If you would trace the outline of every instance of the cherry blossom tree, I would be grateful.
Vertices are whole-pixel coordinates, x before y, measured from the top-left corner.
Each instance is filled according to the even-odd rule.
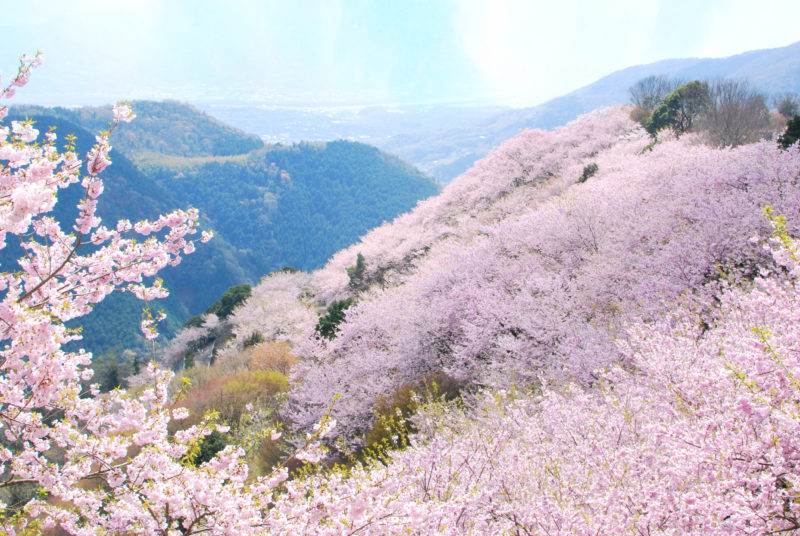
[[[301,272],[278,271],[265,276],[260,283],[254,288],[251,296],[243,306],[236,309],[230,319],[234,326],[233,330],[238,346],[246,338],[254,333],[260,333],[266,340],[297,341],[302,334],[313,328],[317,321],[316,306],[307,296],[312,292],[309,273]]]
[[[186,418],[186,410],[173,408],[167,389],[172,373],[149,364],[150,386],[133,397],[120,390],[102,395],[81,392],[80,380],[91,377],[91,355],[83,351],[67,352],[62,346],[81,337],[63,323],[89,313],[94,305],[114,291],[130,292],[145,300],[167,295],[156,274],[168,265],[175,265],[196,246],[190,237],[199,231],[197,210],[177,210],[152,221],[103,223],[95,212],[104,187],[100,172],[110,164],[108,132],[98,135],[94,146],[82,160],[68,141],[62,153],[57,149],[55,132],[40,134],[32,123],[15,121],[0,128],[0,248],[17,239],[23,252],[16,266],[4,266],[0,278],[0,334],[3,344],[0,354],[0,491],[27,485],[38,491],[14,512],[3,503],[0,525],[4,534],[18,534],[29,528],[57,525],[71,534],[247,534],[262,530],[270,489],[286,477],[285,469],[248,483],[242,448],[229,447],[198,468],[189,463],[200,440],[216,426],[212,418],[170,437],[167,427],[171,419]],[[50,214],[61,190],[69,187],[83,188],[76,219],[66,231]],[[32,69],[41,62],[38,57],[21,59],[19,73],[0,94],[7,99],[28,81]],[[117,105],[110,129],[135,117],[129,106]],[[7,107],[1,106],[0,120],[7,115]]]

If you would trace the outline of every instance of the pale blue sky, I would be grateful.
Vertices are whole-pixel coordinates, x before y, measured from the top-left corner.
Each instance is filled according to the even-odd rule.
[[[15,0],[0,20],[0,69],[5,78],[12,73],[17,55],[41,48],[46,60],[29,87],[19,92],[19,101],[64,104],[102,103],[131,98],[172,98],[191,101],[242,101],[284,104],[338,104],[485,103],[533,105],[575,89],[623,67],[669,58],[726,56],[756,49],[784,46],[799,40],[800,1],[794,0],[606,0],[602,1],[478,0],[340,0],[336,1],[168,0]]]

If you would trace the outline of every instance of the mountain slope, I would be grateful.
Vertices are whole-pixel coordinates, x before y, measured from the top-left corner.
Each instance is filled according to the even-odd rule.
[[[348,142],[264,148],[260,140],[242,134],[184,106],[168,102],[145,105],[145,121],[135,128],[138,120],[122,125],[112,135],[112,165],[104,172],[105,186],[98,213],[109,224],[123,218],[134,220],[153,217],[172,209],[194,206],[200,210],[203,227],[216,231],[216,238],[185,258],[178,267],[165,270],[163,276],[171,297],[153,308],[164,308],[169,315],[162,329],[169,335],[191,315],[202,312],[232,285],[257,281],[263,274],[287,265],[306,270],[321,267],[332,253],[350,244],[369,229],[414,207],[418,200],[436,193],[439,185],[409,165],[370,146]],[[102,302],[94,313],[84,319],[84,347],[98,354],[111,348],[135,347],[143,344],[138,327],[143,304],[127,295],[116,295]],[[74,116],[89,124],[104,124],[105,109],[74,110],[22,107],[13,109],[8,120],[33,119],[41,133],[55,126],[60,140],[74,133],[79,154],[84,153],[94,144],[94,136],[82,126],[65,118]],[[55,216],[67,222],[82,192],[75,185],[61,194]],[[185,157],[152,152],[152,148],[179,152],[189,152],[200,156]],[[10,266],[18,256],[9,248],[4,251],[3,266]],[[148,149],[131,158],[121,147]],[[233,156],[206,156],[207,152],[241,153]],[[178,125],[170,125],[169,117],[183,118]],[[181,134],[176,140],[167,133],[173,130]],[[119,319],[112,325],[106,320],[111,317]],[[163,138],[168,147],[155,143]],[[201,146],[190,145],[200,139]]]
[[[333,340],[320,339],[307,328],[304,336],[287,335],[304,361],[296,371],[288,416],[301,427],[310,426],[328,407],[336,393],[343,393],[333,410],[343,436],[355,442],[372,425],[375,401],[408,385],[421,385],[426,376],[442,373],[466,386],[531,386],[543,377],[592,384],[597,369],[627,356],[616,342],[627,337],[626,325],[660,318],[666,307],[693,291],[698,322],[713,322],[703,315],[711,298],[726,281],[749,280],[773,261],[750,237],[769,235],[769,223],[761,212],[768,204],[779,214],[800,215],[800,153],[780,151],[772,141],[723,151],[703,146],[692,135],[665,142],[642,154],[650,139],[621,107],[592,113],[552,132],[526,131],[502,145],[435,197],[423,202],[413,211],[370,232],[357,244],[334,255],[324,269],[315,272],[304,293],[324,306],[352,295],[357,298]],[[247,309],[259,306],[257,301],[236,313],[251,332],[276,333],[277,315],[260,320]],[[360,278],[370,289],[361,292],[351,284],[359,253],[365,264]],[[800,221],[790,219],[791,232],[800,231]],[[255,290],[259,300],[269,300],[269,293]]]
[[[580,115],[602,107],[629,102],[628,88],[644,77],[657,74],[683,79],[744,78],[768,96],[788,92],[800,93],[800,41],[787,47],[753,51],[725,58],[704,58],[672,59],[622,69],[574,91],[533,107],[518,109],[496,109],[488,107],[409,107],[393,109],[368,108],[357,112],[350,110],[274,109],[243,105],[208,105],[209,110],[239,127],[276,141],[306,139],[325,140],[334,137],[346,137],[372,144],[413,164],[445,184],[465,171],[493,148],[527,128],[551,129],[567,123]]]
[[[663,75],[688,81],[693,79],[710,80],[717,78],[747,79],[758,89],[768,95],[786,92],[800,93],[800,42],[781,48],[752,51],[725,58],[700,58],[664,60],[650,64],[630,67],[610,74],[589,85],[534,107],[503,111],[491,118],[477,121],[468,127],[395,137],[373,142],[379,147],[414,163],[445,183],[466,170],[474,161],[488,153],[489,149],[516,135],[525,128],[539,128],[550,129],[567,123],[580,115],[602,107],[629,102],[628,88],[641,79],[651,75]],[[425,147],[425,153],[420,154],[419,147]]]
[[[321,267],[331,255],[383,221],[413,208],[417,201],[436,193],[439,189],[433,181],[408,165],[367,145],[352,142],[338,141],[327,143],[272,147],[253,152],[242,158],[205,159],[152,158],[140,160],[144,170],[182,203],[198,207],[211,226],[237,248],[237,254],[249,259],[259,270],[255,277],[288,265],[305,271]]]
[[[613,73],[589,85],[530,109],[503,113],[498,118],[507,133],[514,128],[552,128],[589,111],[606,106],[629,102],[628,89],[639,80],[651,75],[663,75],[687,81],[696,79],[709,80],[720,78],[747,79],[760,91],[767,95],[789,92],[800,93],[800,42],[785,47],[753,51],[724,58],[698,58],[665,60],[649,64],[630,67]]]
[[[130,156],[151,152],[181,156],[223,156],[241,154],[263,147],[261,140],[257,137],[227,125],[187,104],[171,101],[135,101],[130,103],[137,116],[136,120],[112,133],[111,142],[116,149]],[[63,108],[47,108],[36,106],[20,106],[15,108],[19,113],[35,115],[47,114],[65,119],[81,126],[90,132],[99,132],[107,128],[112,118],[112,105],[99,107]]]
[[[162,329],[169,335],[192,313],[204,308],[233,283],[258,277],[257,269],[242,259],[235,259],[224,237],[198,248],[196,253],[185,258],[179,266],[165,269],[162,275],[166,287],[172,291],[170,297],[149,304],[155,309],[163,308],[169,316]],[[135,221],[154,218],[173,209],[186,207],[177,198],[145,174],[120,150],[111,150],[112,165],[103,172],[104,190],[98,206],[98,214],[107,226],[121,219]],[[143,343],[138,326],[144,304],[128,294],[120,293],[111,296],[99,304],[92,314],[81,320],[84,338],[80,345],[97,354],[115,347],[122,348],[137,347]],[[82,127],[61,117],[46,115],[47,109],[40,109],[40,113],[29,107],[11,109],[7,121],[33,119],[39,132],[46,132],[53,126],[60,140],[65,140],[68,135],[74,135],[77,154],[85,154],[95,142],[94,135]],[[83,190],[76,184],[61,192],[53,216],[63,223],[75,217],[76,207]],[[3,250],[2,267],[14,266],[19,254],[18,248],[10,247]],[[109,317],[117,319],[113,324],[108,322]]]

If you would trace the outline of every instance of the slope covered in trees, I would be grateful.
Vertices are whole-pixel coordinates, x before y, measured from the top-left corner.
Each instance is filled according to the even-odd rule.
[[[351,142],[264,148],[259,139],[226,126],[184,104],[141,101],[132,105],[138,114],[143,107],[143,117],[117,128],[110,136],[116,163],[107,172],[104,201],[97,214],[105,221],[145,219],[174,208],[194,206],[200,210],[204,228],[215,230],[216,240],[162,275],[172,295],[154,307],[166,310],[167,318],[162,328],[169,335],[191,315],[201,313],[233,285],[254,282],[268,272],[290,265],[305,270],[321,267],[334,252],[352,243],[369,229],[412,208],[418,200],[438,192],[437,184],[414,168],[371,147]],[[143,341],[137,328],[142,306],[129,296],[115,295],[97,305],[95,314],[83,318],[84,345],[98,354],[142,346]],[[107,130],[112,107],[67,110],[25,106],[10,109],[9,120],[31,119],[42,133],[54,126],[62,144],[69,134],[75,135],[76,150],[87,152],[94,142],[93,131]],[[67,222],[81,193],[75,186],[61,193],[65,202],[56,206],[55,218]],[[3,265],[16,258],[17,250],[3,252]],[[121,319],[118,324],[106,321],[110,317]]]
[[[768,110],[765,97],[744,80],[715,80],[709,83],[696,80],[684,83],[680,81],[661,76],[650,76],[639,81],[630,88],[631,102],[636,106],[630,115],[645,128],[655,139],[660,131],[666,129],[679,136],[687,132],[700,132],[706,142],[719,147],[733,147],[771,137],[786,124],[786,119],[794,115],[797,105],[797,95],[785,94],[776,99],[777,109],[773,114]]]
[[[229,319],[237,336],[219,353],[218,362],[232,365],[252,352],[242,342],[255,336],[291,342],[299,362],[292,366],[288,403],[278,415],[301,435],[330,414],[337,422],[329,454],[351,465],[290,480],[271,509],[273,527],[302,533],[365,534],[619,534],[623,533],[758,534],[800,531],[797,403],[799,364],[796,339],[798,244],[791,237],[800,233],[800,150],[768,141],[721,150],[705,144],[698,134],[660,132],[658,144],[629,117],[629,107],[597,111],[553,132],[528,131],[500,146],[436,197],[371,232],[312,274],[284,272],[268,275]],[[365,445],[378,450],[380,462],[355,462]],[[456,402],[431,397],[456,392]]]
[[[375,400],[408,384],[420,384],[427,375],[443,373],[468,387],[530,385],[542,377],[592,384],[597,369],[628,357],[616,344],[629,323],[656,319],[687,291],[693,293],[702,322],[704,303],[727,282],[750,280],[771,263],[770,256],[749,239],[755,234],[769,235],[769,223],[761,212],[769,204],[779,214],[800,214],[797,154],[768,141],[722,152],[702,144],[698,137],[667,138],[648,151],[649,135],[628,118],[628,109],[615,108],[591,114],[553,132],[528,131],[499,147],[441,194],[420,204],[414,211],[370,232],[357,244],[334,255],[325,268],[312,274],[311,281],[296,281],[305,291],[290,291],[325,306],[353,295],[357,298],[332,340],[316,337],[305,319],[305,336],[290,336],[302,361],[294,377],[289,415],[295,423],[307,427],[324,412],[336,394],[343,394],[333,410],[343,435],[356,442],[373,425]],[[258,316],[258,299],[233,314],[246,332],[297,333],[271,324],[285,321],[280,315]],[[351,283],[359,253],[364,258],[361,278],[370,289],[357,291]],[[256,287],[254,298],[270,299]],[[789,217],[792,233],[800,223]]]
[[[182,156],[223,156],[241,154],[263,147],[263,143],[257,136],[249,134],[225,124],[187,104],[171,101],[162,102],[152,101],[135,101],[131,104],[137,114],[137,120],[112,133],[111,141],[118,150],[130,156],[151,152]],[[49,114],[65,119],[81,126],[91,132],[99,132],[106,129],[112,118],[112,107],[48,108],[33,106],[22,106],[17,108],[17,113],[27,113],[31,115]]]
[[[574,382],[540,383],[535,390],[508,390],[481,394],[469,404],[430,403],[422,408],[413,422],[418,431],[405,450],[393,453],[388,462],[291,482],[275,508],[279,521],[307,533],[349,534],[356,529],[365,534],[684,534],[699,535],[795,533],[800,527],[797,485],[800,480],[797,405],[798,396],[797,313],[798,242],[777,240],[773,245],[778,270],[755,279],[747,288],[726,289],[716,295],[712,327],[699,323],[696,308],[684,303],[667,308],[662,319],[626,325],[626,337],[615,342],[628,359],[598,370],[591,389]],[[788,281],[780,273],[785,270],[792,274]]]
[[[126,218],[136,221],[152,217],[180,205],[169,193],[139,171],[137,167],[123,154],[115,154],[114,165],[109,167],[105,174],[104,191],[104,203],[98,207],[98,215],[102,221],[115,221]],[[81,324],[87,345],[99,353],[112,348],[137,347],[141,345],[141,336],[138,329],[142,306],[136,299],[129,295],[117,294],[98,304],[94,314],[82,319]],[[68,136],[74,136],[73,143],[77,151],[86,154],[95,142],[94,136],[78,125],[62,118],[51,115],[33,115],[14,109],[8,115],[8,121],[22,121],[28,118],[34,121],[34,126],[42,132],[53,130],[60,136],[59,145],[63,147]],[[76,216],[75,207],[83,194],[80,188],[73,186],[60,191],[60,198],[63,202],[56,205],[52,215],[59,221],[65,222]],[[181,324],[177,320],[186,314],[186,306],[173,296],[157,306],[163,308],[169,313],[170,322],[167,326],[167,333]],[[171,270],[165,271],[166,285],[170,288],[184,289],[184,284],[190,286],[199,283],[198,279],[192,280],[194,263],[190,261],[186,277],[175,277]],[[0,261],[3,267],[12,266],[20,252],[13,244],[0,252]],[[120,323],[109,323],[107,318],[118,318]]]
[[[347,246],[370,229],[395,216],[413,208],[418,201],[437,193],[437,185],[413,167],[370,146],[353,142],[337,141],[324,143],[272,147],[252,152],[245,157],[218,159],[147,158],[140,161],[145,172],[184,204],[198,207],[213,227],[237,249],[237,254],[250,259],[260,270],[256,277],[288,265],[303,270],[320,268],[333,253]]]

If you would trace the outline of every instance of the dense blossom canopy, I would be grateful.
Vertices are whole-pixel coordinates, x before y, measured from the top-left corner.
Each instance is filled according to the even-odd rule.
[[[796,241],[774,251],[779,272],[756,278],[750,288],[728,288],[720,291],[712,328],[702,328],[693,307],[683,302],[668,310],[660,321],[628,325],[629,339],[618,343],[631,360],[596,371],[596,380],[591,390],[574,383],[544,383],[535,392],[505,391],[481,396],[472,410],[433,403],[415,419],[421,431],[406,451],[393,454],[392,462],[348,475],[339,474],[289,484],[291,502],[304,501],[308,513],[303,519],[310,533],[352,534],[355,529],[364,534],[767,534],[800,530],[798,486],[800,481],[800,423],[797,418],[800,365],[798,322],[800,311],[796,278],[800,275]]]
[[[324,270],[311,275],[319,299],[342,298],[347,292],[347,269],[361,252],[374,290],[361,295],[332,342],[310,337],[295,339],[304,362],[297,370],[292,398],[292,419],[307,427],[319,417],[336,393],[343,394],[334,411],[342,433],[354,441],[372,425],[375,400],[431,373],[442,372],[468,385],[499,387],[535,385],[542,378],[563,381],[573,379],[586,386],[597,380],[596,369],[632,358],[617,342],[628,337],[627,322],[656,320],[686,292],[691,292],[701,312],[726,281],[747,281],[774,262],[750,237],[769,234],[769,223],[762,213],[766,205],[787,216],[793,233],[800,223],[800,155],[797,150],[785,151],[768,141],[724,151],[702,145],[690,135],[665,141],[643,153],[649,137],[619,109],[606,109],[551,132],[529,131],[505,143],[435,198],[424,202],[414,211],[366,235],[361,242],[335,256]],[[581,184],[584,167],[595,162],[597,173]]]
[[[167,386],[172,374],[149,364],[150,387],[131,397],[121,390],[99,396],[95,385],[90,396],[81,392],[81,381],[91,378],[91,354],[65,352],[61,345],[80,337],[63,322],[83,316],[114,290],[130,291],[143,300],[167,295],[156,275],[166,265],[175,265],[195,248],[190,236],[197,232],[198,215],[196,210],[179,210],[150,221],[121,221],[109,227],[102,224],[95,211],[104,187],[100,174],[110,163],[108,133],[103,133],[82,161],[68,143],[63,153],[56,148],[56,132],[41,133],[30,123],[12,122],[11,128],[0,126],[0,245],[5,247],[11,238],[18,238],[23,253],[16,267],[4,266],[0,278],[0,337],[3,343],[0,359],[0,491],[34,485],[35,495],[26,497],[16,511],[1,503],[0,530],[5,534],[18,534],[29,528],[58,524],[71,534],[245,534],[259,526],[267,491],[285,477],[285,470],[248,484],[246,466],[240,461],[241,449],[229,448],[198,468],[186,462],[197,442],[214,428],[209,420],[171,436],[166,428],[171,419],[186,418],[186,410],[172,410]],[[60,190],[71,186],[84,188],[71,231],[65,232],[50,215]],[[19,74],[1,94],[8,99],[27,82],[31,69],[39,64],[39,57],[22,59]],[[116,106],[111,127],[135,117],[129,107]],[[154,337],[150,317],[143,322],[143,330]],[[6,106],[0,107],[0,120],[7,114]]]

